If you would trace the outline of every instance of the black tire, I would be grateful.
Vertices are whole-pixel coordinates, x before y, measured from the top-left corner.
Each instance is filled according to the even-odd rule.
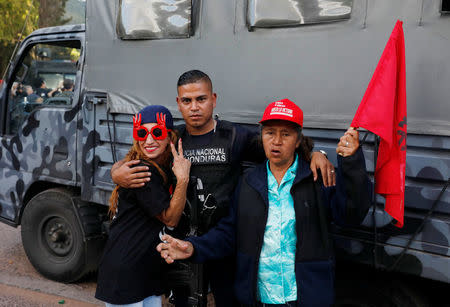
[[[74,211],[70,192],[63,189],[51,189],[40,193],[31,199],[25,208],[22,216],[21,229],[22,242],[28,258],[34,267],[44,276],[50,279],[62,282],[72,282],[78,280],[86,274],[90,267],[88,264],[87,249],[80,224]]]

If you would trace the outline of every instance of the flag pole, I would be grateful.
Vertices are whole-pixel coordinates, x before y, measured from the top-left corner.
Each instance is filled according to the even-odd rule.
[[[376,202],[376,198],[375,187],[376,183],[375,174],[376,167],[378,155],[379,140],[379,136],[375,134],[374,135],[374,149],[373,172],[374,174],[373,179],[374,185],[373,183],[372,204],[372,215],[373,231],[374,235],[373,244],[374,244],[373,249],[373,265],[375,269],[378,269],[377,247],[377,231],[376,210],[377,207]]]
[[[404,248],[403,250],[396,260],[388,269],[389,272],[394,270],[400,262],[403,257],[405,254],[409,249],[413,241],[422,230],[425,225],[425,224],[431,216],[438,204],[442,196],[448,187],[450,183],[450,177],[449,177],[443,187],[439,195],[432,205],[430,209],[425,217],[422,221],[421,225],[417,228],[415,232],[410,238],[407,244]]]
[[[372,251],[373,255],[373,264],[374,268],[378,269],[377,246],[377,238],[378,238],[377,234],[376,211],[376,204],[375,181],[375,172],[378,154],[379,136],[375,135],[377,134],[372,133],[374,136],[374,141],[373,164],[373,174],[374,172],[373,181],[373,187],[372,200],[371,198],[372,204],[372,215],[373,231],[374,235],[373,244],[374,246]],[[364,136],[360,143],[361,148],[364,144],[365,144],[367,136],[372,132],[368,131],[367,131]],[[353,127],[351,128],[355,129],[357,128]]]

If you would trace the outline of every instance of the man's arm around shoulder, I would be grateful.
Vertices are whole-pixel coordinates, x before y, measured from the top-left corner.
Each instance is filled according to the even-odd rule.
[[[125,160],[123,159],[113,164],[110,172],[113,182],[121,187],[126,188],[136,188],[144,186],[146,182],[150,181],[151,173],[147,171],[150,169],[146,166],[134,166],[140,163],[140,160],[133,160],[125,162]]]

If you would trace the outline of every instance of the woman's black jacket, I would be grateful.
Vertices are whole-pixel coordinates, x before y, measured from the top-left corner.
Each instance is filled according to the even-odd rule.
[[[364,157],[361,148],[352,156],[343,158],[339,156],[335,187],[326,188],[320,183],[314,182],[309,163],[300,159],[295,179],[291,189],[295,207],[297,239],[295,269],[298,293],[298,306],[331,306],[334,301],[334,258],[328,228],[330,220],[341,225],[361,223],[370,207],[371,193],[371,184],[366,172]],[[219,224],[201,237],[192,237],[188,239],[194,246],[195,251],[193,260],[197,262],[221,258],[234,253],[236,257],[236,267],[234,288],[236,296],[240,303],[253,306],[257,299],[257,278],[258,266],[268,214],[268,189],[266,164],[263,163],[248,172],[238,185],[229,216],[221,220]]]

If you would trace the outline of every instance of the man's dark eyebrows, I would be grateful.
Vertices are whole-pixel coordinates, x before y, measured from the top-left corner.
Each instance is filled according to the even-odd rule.
[[[196,96],[196,100],[207,98],[207,95],[201,95],[197,97]]]
[[[192,99],[188,97],[181,97],[181,101],[191,101]]]

